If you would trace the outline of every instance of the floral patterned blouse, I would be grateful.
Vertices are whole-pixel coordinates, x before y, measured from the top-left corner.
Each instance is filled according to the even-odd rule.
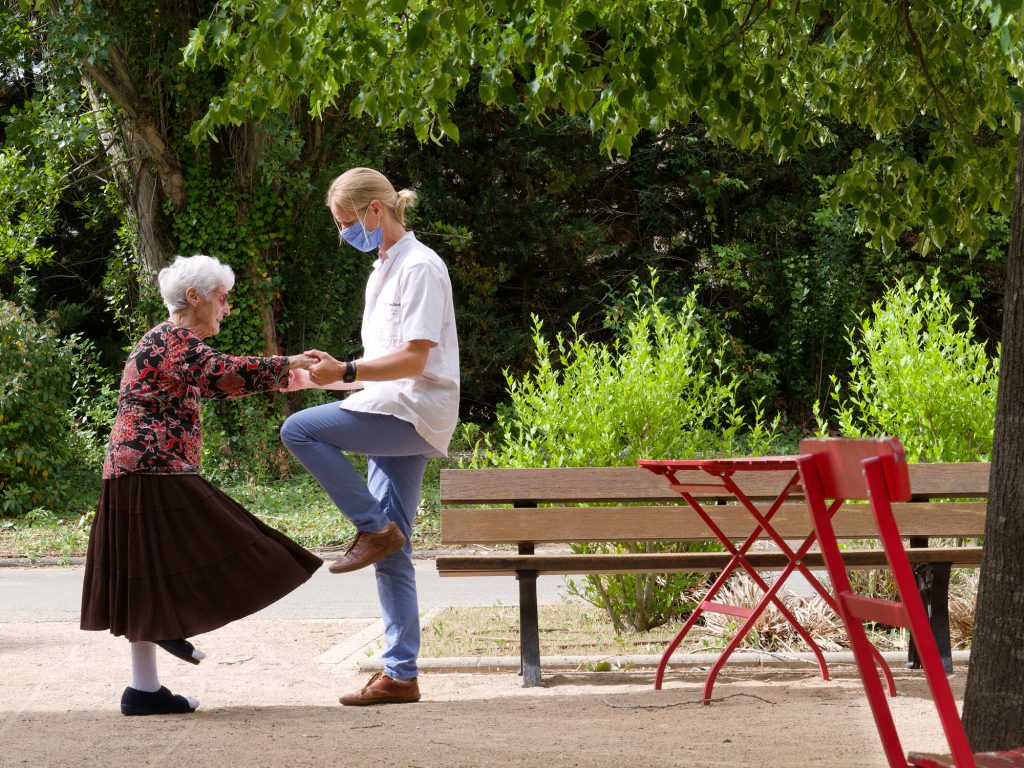
[[[200,411],[202,397],[229,398],[278,389],[288,381],[288,358],[283,356],[263,357],[237,357],[218,353],[188,329],[178,327],[167,321],[153,328],[142,337],[129,356],[121,379],[117,413],[103,467],[103,478],[107,479],[134,472],[157,473],[197,473],[200,465],[201,434]]]

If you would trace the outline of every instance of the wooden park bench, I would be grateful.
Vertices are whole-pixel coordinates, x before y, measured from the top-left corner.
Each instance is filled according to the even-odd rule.
[[[441,543],[448,547],[480,546],[499,549],[476,554],[438,555],[435,564],[441,576],[513,576],[519,581],[520,637],[523,686],[541,685],[536,579],[540,576],[631,573],[722,572],[732,556],[727,552],[635,553],[602,554],[536,553],[538,545],[611,542],[641,542],[716,541],[704,522],[686,506],[665,480],[639,467],[584,468],[442,469],[440,481]],[[899,528],[911,540],[910,560],[916,569],[944,664],[952,671],[948,611],[948,588],[951,567],[977,568],[981,561],[981,547],[929,541],[983,537],[989,469],[989,463],[911,464],[913,500],[895,505]],[[744,539],[752,530],[750,514],[722,491],[711,488],[694,493],[729,538]],[[868,504],[846,504],[835,514],[836,537],[847,540],[876,540],[877,536]],[[802,498],[792,497],[773,516],[774,529],[786,539],[803,539],[812,529],[811,516]],[[734,477],[753,501],[775,499],[781,488],[778,475],[752,473],[748,478],[739,473]],[[847,568],[866,569],[886,567],[883,549],[845,550],[844,558]],[[752,551],[746,558],[759,571],[780,570],[789,562],[782,551]],[[810,568],[823,568],[820,554],[811,551],[802,561]],[[913,648],[909,665],[916,666]]]

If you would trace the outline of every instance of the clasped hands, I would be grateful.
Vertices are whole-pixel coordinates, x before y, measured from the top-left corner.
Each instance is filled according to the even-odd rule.
[[[314,349],[305,351],[300,355],[291,356],[289,360],[291,367],[288,384],[280,389],[287,392],[316,387],[323,387],[341,381],[345,371],[345,364],[340,362],[328,353]]]

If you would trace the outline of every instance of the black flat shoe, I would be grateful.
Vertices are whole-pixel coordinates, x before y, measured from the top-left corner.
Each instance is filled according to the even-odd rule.
[[[157,692],[147,692],[128,687],[123,692],[120,705],[122,714],[128,716],[136,716],[174,714],[187,714],[195,711],[184,696],[172,694],[167,688],[162,686]]]
[[[183,639],[156,641],[157,645],[174,656],[180,659],[195,665],[200,664],[200,659],[195,657],[193,653],[195,649],[194,645],[187,640]]]

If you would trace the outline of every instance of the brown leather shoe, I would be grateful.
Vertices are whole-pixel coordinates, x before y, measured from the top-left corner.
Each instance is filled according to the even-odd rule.
[[[373,675],[365,686],[359,691],[344,695],[339,698],[340,704],[348,706],[363,706],[393,703],[411,703],[418,702],[420,698],[417,677],[410,680],[395,680],[382,672],[378,672]]]
[[[358,532],[346,553],[342,558],[331,563],[328,568],[331,573],[342,573],[354,571],[369,565],[400,550],[406,544],[406,538],[394,522],[390,522],[381,531],[376,533]]]

